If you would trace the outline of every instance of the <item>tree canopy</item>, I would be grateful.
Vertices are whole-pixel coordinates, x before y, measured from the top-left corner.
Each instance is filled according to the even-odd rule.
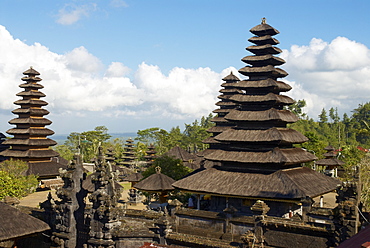
[[[0,200],[7,196],[15,197],[19,198],[27,195],[35,190],[38,184],[37,175],[30,175],[26,176],[25,173],[27,171],[28,167],[27,163],[23,161],[10,159],[11,160],[6,160],[0,163]]]

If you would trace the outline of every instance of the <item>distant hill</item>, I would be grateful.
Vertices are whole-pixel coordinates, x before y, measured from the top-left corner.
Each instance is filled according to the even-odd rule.
[[[119,138],[123,138],[125,140],[130,138],[134,140],[137,135],[137,134],[132,132],[129,132],[125,133],[108,133],[112,136],[111,139]],[[62,145],[66,141],[69,134],[59,134],[49,137],[54,140],[59,144],[57,145]]]

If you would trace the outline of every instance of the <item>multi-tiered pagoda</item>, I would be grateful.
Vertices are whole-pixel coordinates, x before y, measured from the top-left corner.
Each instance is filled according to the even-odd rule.
[[[43,117],[50,112],[42,108],[49,103],[39,99],[46,95],[38,90],[44,87],[39,83],[42,79],[38,77],[39,73],[31,67],[22,74],[27,75],[21,79],[25,82],[19,86],[25,90],[16,95],[23,98],[14,102],[14,104],[21,106],[11,112],[19,116],[9,121],[9,123],[17,127],[8,130],[7,133],[15,136],[12,138],[3,142],[3,144],[11,146],[10,148],[0,153],[0,155],[11,158],[23,160],[29,164],[27,174],[34,174],[39,176],[39,178],[51,178],[59,175],[58,171],[60,167],[64,167],[67,165],[59,163],[64,159],[60,158],[58,153],[48,148],[58,144],[53,140],[46,137],[55,133],[44,126],[49,125],[53,122]]]
[[[118,164],[121,165],[128,167],[129,168],[130,168],[134,166],[134,162],[136,158],[135,153],[134,141],[133,141],[130,137],[126,142],[123,154],[123,161]]]
[[[173,184],[176,188],[190,192],[212,195],[210,210],[215,211],[221,211],[231,205],[235,207],[240,213],[251,214],[250,209],[251,205],[258,199],[264,200],[271,209],[269,215],[282,216],[288,212],[295,211],[302,212],[301,206],[308,203],[307,199],[335,190],[338,182],[322,174],[316,172],[306,167],[302,167],[303,163],[313,161],[316,157],[312,154],[300,148],[295,148],[294,144],[304,143],[308,140],[304,135],[292,129],[287,128],[287,124],[296,122],[298,118],[284,107],[295,103],[290,97],[279,94],[291,90],[290,85],[278,80],[289,74],[283,70],[276,67],[285,63],[284,59],[274,56],[282,52],[276,45],[280,42],[271,36],[280,33],[263,20],[262,24],[255,27],[250,30],[255,36],[248,40],[255,44],[245,48],[254,55],[244,57],[242,61],[249,64],[238,71],[249,78],[235,84],[236,88],[244,92],[243,94],[235,94],[229,98],[238,107],[230,110],[223,119],[234,124],[213,138],[220,142],[219,148],[209,154],[205,155],[205,159],[220,165],[199,172],[180,180]]]
[[[234,87],[241,80],[232,73],[232,72],[221,80],[226,81],[220,85],[223,87],[219,92],[222,94],[217,97],[221,100],[215,104],[220,107],[212,112],[217,114],[211,121],[215,123],[215,125],[207,130],[207,132],[211,133],[211,136],[203,141],[203,143],[208,144],[209,148],[195,154],[198,156],[197,163],[199,163],[201,167],[205,167],[207,168],[211,167],[215,164],[210,161],[204,160],[204,156],[212,152],[216,149],[218,149],[227,144],[222,143],[214,139],[214,137],[233,126],[235,126],[235,124],[225,119],[225,116],[233,109],[237,108],[239,104],[229,99],[236,94],[243,94],[243,91]]]

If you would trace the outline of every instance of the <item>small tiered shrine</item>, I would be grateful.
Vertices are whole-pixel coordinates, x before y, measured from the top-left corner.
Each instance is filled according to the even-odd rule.
[[[0,133],[0,152],[4,151],[9,148],[9,145],[6,145],[2,143],[5,141],[6,141],[6,136],[2,133]],[[0,155],[0,162],[1,162],[7,159],[8,158]]]
[[[153,144],[151,144],[148,146],[148,150],[146,152],[147,155],[145,156],[144,157],[146,161],[146,167],[148,167],[152,165],[155,159],[156,158],[157,158],[155,147]]]
[[[179,146],[177,145],[165,153],[163,154],[166,156],[173,157],[171,158],[180,159],[182,162],[183,160],[183,165],[193,170],[197,169],[199,168],[199,164],[197,163],[196,162],[197,157],[194,155],[188,152]]]
[[[130,137],[126,142],[123,154],[124,154],[123,159],[123,161],[118,164],[121,165],[122,165],[128,168],[129,168],[133,167],[135,159],[136,159],[135,152],[134,142]]]
[[[326,158],[318,160],[315,162],[316,166],[323,166],[325,169],[325,173],[333,177],[338,177],[338,168],[340,169],[344,169],[340,166],[343,166],[345,163],[342,161],[336,158],[337,153],[336,155],[335,149],[334,147],[329,145],[330,146],[325,147],[324,150],[328,151],[322,155]]]
[[[45,178],[51,178],[59,175],[58,169],[62,167],[66,168],[66,163],[60,163],[65,161],[59,157],[59,153],[48,148],[58,144],[53,140],[46,137],[55,133],[44,126],[49,125],[53,122],[43,117],[50,112],[41,107],[48,105],[47,101],[39,100],[46,95],[38,90],[44,87],[39,83],[42,79],[38,76],[40,73],[31,68],[23,73],[26,76],[21,79],[26,82],[18,86],[25,90],[16,95],[23,98],[14,102],[14,104],[21,106],[11,112],[19,116],[9,121],[9,123],[17,127],[8,130],[7,133],[15,136],[12,138],[3,142],[3,144],[11,146],[10,148],[0,153],[0,155],[11,158],[23,160],[29,164],[27,174],[34,174],[38,175],[40,179]]]
[[[234,94],[229,99],[238,107],[224,112],[228,112],[225,116],[216,118],[217,122],[221,118],[231,123],[223,132],[213,138],[221,144],[213,152],[206,155],[204,159],[220,164],[191,175],[174,183],[173,186],[181,190],[198,194],[207,194],[212,195],[210,206],[210,211],[221,211],[232,205],[240,213],[246,215],[252,215],[250,208],[256,200],[263,200],[271,209],[268,215],[277,216],[283,216],[289,212],[304,214],[309,207],[313,197],[335,190],[338,181],[310,169],[301,165],[316,159],[314,155],[300,148],[296,148],[292,145],[303,143],[308,140],[304,135],[286,126],[297,121],[298,117],[284,107],[295,103],[290,97],[279,94],[291,90],[291,86],[277,79],[289,75],[283,70],[276,67],[285,63],[284,59],[274,56],[282,52],[276,45],[280,42],[271,36],[280,33],[264,21],[250,30],[255,36],[248,40],[255,44],[245,48],[254,55],[244,57],[242,61],[249,64],[238,71],[249,78],[235,83],[234,87],[243,92],[242,94]]]

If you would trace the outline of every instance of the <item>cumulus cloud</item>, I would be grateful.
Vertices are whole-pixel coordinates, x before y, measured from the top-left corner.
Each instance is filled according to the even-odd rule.
[[[305,99],[307,102],[307,112],[310,117],[316,118],[323,108],[337,107],[340,113],[349,113],[361,103],[368,102],[370,93],[370,51],[366,46],[362,44],[344,37],[337,37],[329,43],[317,38],[313,38],[308,46],[300,46],[294,45],[288,50],[283,51],[282,56],[286,61],[284,68],[289,74],[287,80],[293,83],[293,89],[289,94],[296,99]]]
[[[45,100],[49,103],[48,109],[61,121],[68,116],[117,118],[127,116],[144,119],[149,119],[153,117],[179,119],[192,118],[192,120],[208,114],[216,108],[217,96],[222,83],[221,79],[232,71],[237,75],[236,68],[230,68],[220,73],[214,72],[209,68],[187,69],[175,67],[167,75],[163,74],[158,66],[150,65],[143,62],[131,76],[131,69],[120,62],[113,62],[106,68],[101,61],[82,46],[64,54],[53,53],[48,48],[37,43],[28,45],[18,39],[14,39],[4,27],[0,26],[0,78],[3,95],[0,99],[0,109],[10,111],[17,107],[12,103],[19,98],[14,95],[23,90],[18,87],[23,72],[31,66],[41,73],[42,83],[45,88],[40,90],[46,94]]]
[[[112,62],[106,72],[106,76],[109,77],[121,77],[125,76],[132,71],[131,70],[131,69],[126,66],[122,63],[118,62]]]
[[[97,7],[97,5],[93,3],[89,4],[83,5],[67,4],[61,9],[60,9],[58,13],[56,22],[63,25],[71,25],[75,23],[81,19],[82,18],[87,17],[89,16],[91,12],[95,11]]]

